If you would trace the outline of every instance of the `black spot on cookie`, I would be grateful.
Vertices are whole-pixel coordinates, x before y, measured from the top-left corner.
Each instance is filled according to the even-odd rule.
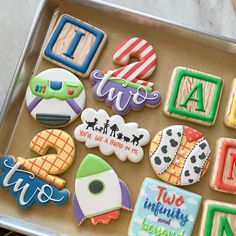
[[[188,179],[189,183],[193,183],[193,179]]]
[[[186,170],[184,173],[185,176],[190,176],[189,170]]]
[[[206,157],[205,153],[203,153],[199,155],[199,159],[202,160],[206,158]]]
[[[167,156],[165,156],[164,159],[165,162],[168,163],[171,161],[171,158]]]
[[[194,168],[193,168],[195,173],[198,174],[200,173],[201,169],[200,167],[194,166]]]
[[[180,138],[181,134],[179,131],[177,134]]]
[[[191,156],[190,160],[191,160],[192,163],[195,163],[196,161],[196,156]]]
[[[199,146],[203,151],[207,145],[205,144],[207,143],[201,143]]]
[[[172,136],[172,130],[170,129],[169,128],[166,132],[166,133],[168,136]]]
[[[178,144],[178,142],[173,139],[170,140],[170,144],[172,147],[176,147]]]
[[[161,162],[160,158],[157,156],[154,158],[155,164],[160,165],[161,163]]]
[[[165,145],[161,147],[162,152],[165,154],[167,153],[167,146]]]

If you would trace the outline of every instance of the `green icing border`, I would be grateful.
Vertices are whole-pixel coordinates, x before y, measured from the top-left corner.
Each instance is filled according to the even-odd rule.
[[[218,102],[219,102],[221,90],[222,89],[223,81],[217,77],[211,76],[210,75],[199,72],[181,68],[178,68],[175,77],[175,79],[173,87],[173,91],[171,95],[168,108],[168,112],[173,113],[192,118],[208,122],[213,122],[216,114]],[[180,109],[175,106],[175,102],[177,98],[183,76],[187,76],[195,78],[213,83],[216,85],[216,88],[209,115],[207,116],[195,113]]]
[[[133,87],[134,88],[143,90],[148,92],[152,92],[153,91],[151,87],[150,89],[150,87],[139,84],[134,83],[127,80],[122,79],[118,77],[113,77],[113,76],[109,78],[110,81],[123,85],[127,84],[129,87]]]
[[[220,205],[213,204],[209,204],[208,207],[207,212],[206,219],[205,223],[204,236],[210,236],[211,234],[213,222],[214,215],[215,211],[236,215],[236,209],[234,208],[229,207]]]

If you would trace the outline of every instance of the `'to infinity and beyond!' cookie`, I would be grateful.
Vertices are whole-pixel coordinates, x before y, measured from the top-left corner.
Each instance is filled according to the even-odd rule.
[[[187,126],[179,125],[174,125],[166,128],[159,132],[153,139],[150,148],[150,158],[151,164],[155,172],[163,181],[176,185],[189,185],[198,182],[202,177],[205,173],[209,165],[210,155],[210,149],[209,145],[207,141],[200,132],[194,129]]]
[[[61,127],[66,125],[72,122],[79,116],[85,105],[86,97],[85,90],[83,85],[79,79],[73,74],[65,69],[57,68],[52,68],[44,71],[32,78],[27,89],[26,94],[26,104],[29,111],[34,118],[42,124],[49,127]]]

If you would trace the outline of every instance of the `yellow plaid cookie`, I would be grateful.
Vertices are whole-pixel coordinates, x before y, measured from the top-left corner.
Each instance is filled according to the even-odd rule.
[[[25,159],[20,157],[17,158],[17,162],[20,162],[23,169],[29,171],[33,173],[40,178],[60,189],[64,187],[66,181],[56,176],[54,176],[64,172],[70,167],[74,159],[75,153],[75,147],[74,142],[70,135],[65,132],[61,130],[55,129],[49,129],[41,132],[35,135],[30,144],[30,148],[34,151],[42,156],[29,159]],[[52,148],[56,150],[56,154],[46,154],[49,148]]]

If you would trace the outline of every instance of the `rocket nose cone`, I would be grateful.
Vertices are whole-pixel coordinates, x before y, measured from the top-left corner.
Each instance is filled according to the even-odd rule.
[[[112,168],[108,163],[98,156],[93,154],[88,154],[82,161],[77,171],[76,178],[80,178],[85,177],[96,174],[106,171],[111,170]]]

